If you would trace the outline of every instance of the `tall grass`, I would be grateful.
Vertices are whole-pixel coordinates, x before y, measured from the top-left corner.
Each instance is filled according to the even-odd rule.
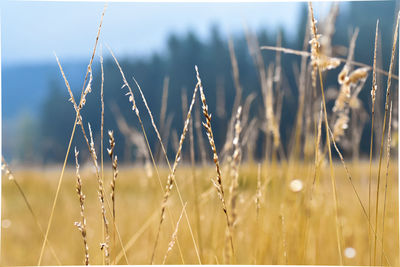
[[[186,93],[181,93],[183,124],[179,137],[177,129],[171,129],[172,119],[167,106],[170,91],[168,75],[164,80],[159,122],[153,116],[150,106],[138,81],[131,74],[136,87],[132,88],[111,48],[107,47],[122,79],[122,86],[141,129],[141,133],[129,125],[129,121],[122,116],[117,105],[104,99],[104,70],[102,53],[99,58],[101,74],[100,95],[100,166],[94,142],[95,130],[83,123],[81,112],[91,91],[95,75],[92,66],[97,47],[105,10],[102,14],[92,55],[87,70],[79,102],[75,98],[59,59],[55,56],[75,112],[75,121],[54,198],[43,185],[52,182],[35,176],[54,176],[48,169],[41,172],[17,169],[14,173],[2,157],[2,169],[27,207],[38,229],[37,237],[28,239],[33,251],[24,257],[17,256],[22,244],[18,238],[25,219],[10,185],[3,179],[6,188],[5,199],[13,201],[16,207],[4,209],[4,218],[12,218],[14,227],[4,239],[6,244],[13,248],[5,257],[14,264],[34,262],[39,254],[38,263],[76,264],[84,259],[83,264],[120,264],[123,258],[126,263],[153,264],[159,261],[163,264],[176,263],[223,264],[372,264],[399,265],[398,248],[399,244],[395,237],[398,232],[397,203],[394,174],[398,172],[398,166],[392,164],[391,145],[395,138],[393,118],[398,104],[391,99],[392,79],[399,79],[394,73],[400,11],[397,17],[389,68],[387,72],[377,67],[378,20],[376,25],[373,66],[354,61],[358,28],[354,32],[347,51],[347,58],[336,57],[332,43],[339,6],[333,5],[327,19],[317,26],[312,4],[308,3],[309,19],[302,52],[282,47],[282,36],[278,35],[276,46],[261,46],[252,31],[246,28],[246,41],[259,79],[261,91],[246,96],[246,86],[240,79],[240,65],[235,54],[234,42],[230,37],[227,44],[235,93],[232,112],[226,111],[224,101],[218,102],[217,117],[228,120],[222,148],[217,148],[214,124],[206,96],[211,88],[204,88],[202,79],[207,81],[207,75],[200,77],[199,69],[195,64],[195,84],[189,106]],[[282,64],[283,53],[301,56],[300,67],[297,67],[298,107],[290,144],[286,148],[281,131],[281,118],[285,108],[285,71]],[[103,143],[106,105],[108,101],[119,129],[128,143],[137,147],[138,156],[144,159],[147,166],[132,166],[119,162],[115,153],[116,141],[113,131],[108,131],[110,168],[106,168]],[[366,85],[368,74],[372,69],[370,149],[368,162],[358,158],[360,136],[365,127],[361,112],[359,94]],[[79,166],[78,152],[75,148],[75,173],[65,168],[77,125],[80,126],[94,172]],[[377,94],[381,94],[377,73],[387,76],[385,112],[380,136],[374,133],[377,127],[374,114],[379,108]],[[325,83],[325,74],[342,65],[337,84],[339,89],[333,97]],[[75,177],[75,190],[66,190],[59,201],[64,176]],[[157,137],[157,153],[154,154],[145,129],[149,124]],[[347,160],[345,151],[350,127],[353,161]],[[167,144],[176,138],[174,162],[170,164]],[[266,50],[276,51],[274,63],[265,62],[262,53]],[[379,161],[373,161],[373,144],[380,137]],[[257,165],[254,160],[255,145],[263,146],[263,155]],[[386,135],[386,162],[385,179],[381,181],[382,161]],[[81,218],[75,224],[81,235],[69,232],[75,214]],[[140,113],[135,95],[139,94],[148,114]],[[41,228],[43,217],[36,214],[49,214],[46,231]],[[154,176],[160,187],[160,192],[146,179]],[[50,244],[49,237],[52,223],[57,229]],[[43,201],[51,201],[51,209],[47,211]],[[207,137],[210,153],[203,139],[204,132]],[[80,205],[70,205],[75,200],[77,193]],[[46,243],[50,250],[51,258],[45,253]],[[341,162],[335,160],[332,149],[336,152]],[[256,116],[250,111],[256,107],[259,111]],[[70,178],[64,183],[73,188]],[[109,189],[106,185],[106,177],[110,177]],[[168,219],[171,228],[163,227]],[[188,154],[184,146],[188,138]],[[75,246],[83,240],[84,247]],[[201,103],[196,101],[198,90]],[[31,194],[39,188],[40,194]],[[57,209],[64,213],[55,215]],[[161,164],[163,156],[167,164]],[[99,202],[90,200],[97,197]]]

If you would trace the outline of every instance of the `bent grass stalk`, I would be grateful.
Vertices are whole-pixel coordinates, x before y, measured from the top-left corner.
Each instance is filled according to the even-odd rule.
[[[174,163],[169,175],[168,175],[166,188],[163,200],[161,206],[161,213],[159,225],[156,237],[156,241],[153,250],[151,263],[155,262],[154,261],[155,251],[157,247],[159,236],[161,229],[162,222],[164,221],[165,211],[170,193],[173,187],[174,183],[176,184],[175,175],[178,164],[181,158],[181,154],[183,143],[185,139],[191,117],[191,113],[195,102],[197,92],[199,87],[199,82],[195,87],[192,98],[190,106],[187,115],[182,133],[180,137],[179,145],[178,150],[175,157]],[[183,207],[183,211],[187,220],[194,245],[199,263],[201,264],[201,261],[197,246],[191,229],[187,215]],[[182,203],[183,201],[181,196],[177,186],[178,195]]]
[[[280,47],[270,46],[261,46],[260,49],[263,50],[268,50],[277,51],[289,54],[293,54],[293,55],[310,57],[311,53],[306,51],[302,51],[293,49]],[[370,70],[371,66],[370,65],[362,63],[355,61],[348,61],[347,59],[336,57],[335,58],[327,57],[329,59],[336,59],[340,61],[342,63],[347,63],[350,65],[369,68]],[[376,72],[382,74],[389,77],[389,73],[379,68],[376,68]],[[396,80],[399,80],[399,76],[392,74],[392,78]]]

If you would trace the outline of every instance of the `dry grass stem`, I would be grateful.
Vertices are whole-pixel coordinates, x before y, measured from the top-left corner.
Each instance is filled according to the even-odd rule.
[[[157,247],[159,236],[161,229],[162,222],[164,221],[165,211],[167,206],[167,202],[174,184],[175,182],[175,173],[179,162],[181,158],[181,154],[183,143],[185,139],[191,117],[191,112],[195,103],[196,95],[200,84],[196,84],[193,94],[191,102],[187,115],[182,133],[180,137],[179,146],[175,158],[174,163],[170,172],[167,179],[167,184],[165,188],[165,191],[161,206],[161,213],[159,225],[156,237],[156,241],[153,250],[151,263],[155,262],[154,261],[155,251]],[[195,246],[196,254],[197,252],[198,260],[201,262],[198,250],[196,245],[194,241]],[[188,219],[186,213],[185,213],[187,221]],[[182,200],[181,196],[179,200]],[[192,236],[193,239],[193,233]]]
[[[301,51],[288,48],[279,47],[271,46],[261,46],[260,49],[263,50],[268,50],[279,51],[284,53],[296,55],[301,56],[310,57],[312,53],[305,51]],[[371,69],[370,68],[372,67],[370,65],[354,61],[351,61],[347,62],[347,59],[339,58],[333,58],[343,63],[348,63],[355,66],[363,67]],[[381,69],[377,68],[376,67],[376,72],[384,75],[388,77],[389,73]],[[396,80],[399,80],[399,76],[392,74],[392,78]]]
[[[167,154],[164,146],[162,142],[161,136],[158,130],[153,117],[150,109],[145,98],[140,86],[134,77],[132,77],[139,91],[146,108],[150,117],[153,128],[157,135],[157,137],[160,143],[161,147],[166,159],[168,165],[171,170],[171,167],[167,157]]]
[[[98,195],[101,206],[102,219],[103,221],[105,232],[105,237],[104,242],[100,243],[100,247],[104,252],[105,262],[106,266],[110,264],[110,257],[109,250],[110,246],[109,244],[110,242],[109,225],[106,214],[105,201],[105,195],[104,184],[102,180],[99,175],[97,175],[98,185]],[[97,157],[94,144],[93,136],[90,124],[88,124],[89,131],[90,137],[90,152],[94,161],[95,166],[96,170],[98,170],[97,159]]]
[[[112,163],[112,165],[113,177],[110,185],[111,187],[111,191],[112,211],[112,217],[114,230],[113,235],[113,250],[114,256],[116,253],[116,249],[115,251],[116,244],[115,240],[116,232],[116,218],[115,197],[115,193],[116,181],[118,173],[118,160],[116,155],[114,155],[115,144],[115,140],[113,135],[113,131],[108,131],[110,147],[107,151]],[[115,265],[115,260],[114,263]]]
[[[399,25],[400,15],[400,10],[396,20],[396,25],[394,33],[392,50],[390,64],[389,69],[389,73],[387,81],[386,97],[385,104],[385,111],[384,115],[382,131],[379,158],[378,172],[377,185],[376,195],[375,224],[375,228],[377,231],[378,223],[378,217],[379,201],[380,179],[382,159],[384,142],[384,138],[386,130],[386,123],[389,106],[391,87],[391,83],[392,73],[394,62],[394,58],[396,51],[396,47],[398,36]],[[373,264],[375,265],[376,261],[376,254],[377,238],[375,235]]]
[[[234,248],[232,233],[232,226],[230,218],[228,212],[225,200],[225,195],[222,182],[221,170],[217,152],[214,139],[213,132],[211,126],[211,116],[208,111],[208,106],[206,102],[206,99],[197,66],[195,66],[196,74],[198,83],[197,84],[200,89],[200,93],[202,104],[203,114],[207,122],[203,122],[203,126],[205,127],[208,138],[211,148],[213,152],[213,160],[216,167],[217,174],[216,179],[212,179],[212,181],[217,190],[220,199],[222,204],[222,208],[225,214],[227,226],[228,226],[229,237],[232,251],[232,254],[235,255]]]
[[[329,156],[330,170],[330,174],[333,192],[334,209],[334,213],[336,222],[336,230],[337,244],[339,259],[340,264],[343,265],[342,252],[341,244],[341,240],[340,226],[338,218],[338,204],[336,186],[333,167],[331,150],[330,143],[329,129],[327,112],[322,79],[322,75],[321,70],[318,65],[319,47],[318,37],[317,33],[316,24],[316,20],[314,19],[313,10],[311,2],[309,2],[309,8],[311,20],[311,26],[312,38],[311,42],[312,59],[313,71],[312,75],[314,80],[314,68],[318,69],[321,89],[322,99],[324,111],[325,120],[326,136],[326,144],[328,148]]]
[[[81,221],[77,222],[75,222],[75,224],[80,232],[81,232],[84,245],[85,257],[84,261],[85,265],[89,265],[89,250],[86,233],[86,219],[84,213],[84,207],[85,195],[83,194],[82,187],[82,182],[79,171],[79,164],[78,160],[79,150],[78,152],[75,146],[76,173],[76,191],[78,195],[80,204],[80,211]]]
[[[376,25],[375,39],[374,46],[373,69],[372,79],[371,100],[372,104],[371,111],[371,123],[370,142],[369,165],[369,169],[368,192],[368,210],[369,222],[371,223],[371,205],[372,183],[372,160],[374,133],[374,127],[375,107],[375,103],[377,86],[376,75],[376,64],[377,48],[378,38],[379,20],[377,20]],[[369,241],[369,248],[370,266],[372,263],[371,242],[371,233],[370,229],[368,233]]]
[[[101,146],[100,144],[101,150],[100,154],[101,158],[101,178],[104,184],[104,70],[103,61],[102,50],[102,46],[100,46],[100,56],[101,76],[101,88],[100,92],[101,104],[101,129],[100,133],[101,137]],[[104,237],[104,227],[102,224],[102,234]],[[103,257],[103,265],[105,260]]]
[[[122,88],[127,87],[129,92],[125,95],[129,96],[129,102],[132,102],[132,109],[135,113],[139,121],[145,141],[146,145],[152,161],[153,166],[156,172],[159,184],[162,191],[165,194],[162,184],[159,172],[151,149],[150,146],[147,136],[139,111],[136,105],[135,99],[131,88],[125,77],[124,73],[118,61],[115,56],[110,47],[107,46],[107,47],[115,62],[121,74],[123,80],[123,84]],[[179,241],[177,241],[178,245],[181,255],[182,262],[184,263],[183,257],[181,251],[179,243]],[[153,250],[152,257],[152,261],[153,263],[155,250]],[[168,215],[170,216],[172,220],[172,218],[171,214]],[[172,222],[171,220],[172,227],[174,227]],[[168,163],[168,158],[167,161]]]
[[[388,127],[388,132],[387,143],[386,150],[387,148],[386,170],[385,181],[384,196],[382,226],[382,240],[381,245],[382,249],[381,258],[381,264],[383,264],[383,256],[384,240],[385,224],[386,210],[387,192],[388,184],[389,168],[391,152],[391,143],[392,139],[391,136],[392,116],[392,103],[391,101],[390,109]]]
[[[177,238],[178,231],[179,229],[179,225],[183,215],[184,211],[184,210],[186,207],[187,203],[185,203],[178,220],[174,231],[171,238],[171,241],[169,242],[167,250],[163,260],[163,263],[161,264],[165,265],[166,260],[168,256],[168,255],[173,248],[176,242]]]
[[[198,107],[198,105],[196,109],[195,107],[195,122],[194,124],[196,132],[198,142],[198,146],[200,151],[200,156],[203,167],[206,163],[207,159],[205,148],[205,146],[201,129],[201,124],[200,111]]]
[[[191,105],[187,117],[182,135],[179,143],[179,147],[177,153],[179,159],[174,161],[175,170],[171,169],[171,166],[168,159],[167,154],[165,149],[159,132],[156,125],[150,109],[148,105],[145,97],[138,83],[134,77],[132,77],[141,95],[143,101],[150,117],[153,128],[156,133],[169,168],[170,172],[175,174],[176,168],[179,160],[181,156],[182,145],[185,138],[186,133],[188,129],[188,124],[190,120],[191,115],[191,111],[193,107],[195,100],[195,95],[198,89],[195,89],[192,100]],[[195,241],[191,225],[189,220],[185,208],[184,210],[185,217],[188,224],[193,243],[195,248],[199,263],[201,262],[196,242]],[[182,207],[185,206],[178,186],[176,183],[177,190]],[[167,188],[166,192],[169,190]]]
[[[329,131],[332,138],[332,142],[336,151],[339,156],[343,166],[346,172],[347,177],[352,187],[352,189],[357,198],[359,204],[362,209],[363,213],[368,224],[370,230],[377,239],[378,239],[378,235],[377,231],[374,230],[372,223],[365,207],[361,200],[360,196],[354,185],[352,177],[348,168],[344,160],[344,158],[337,145],[334,139],[333,138],[333,134],[330,128]],[[382,251],[384,257],[389,266],[392,266],[384,251]],[[383,237],[382,235],[379,239],[383,242]]]
[[[42,260],[44,251],[48,236],[50,230],[57,201],[62,182],[65,169],[69,153],[72,143],[73,138],[75,133],[76,125],[80,117],[79,112],[77,112],[73,128],[69,142],[62,169],[59,179],[51,211],[45,235],[41,249],[40,255],[38,260],[38,264],[40,267]],[[89,70],[91,70],[91,66],[94,58],[101,30],[104,16],[107,7],[107,3],[104,7],[101,17],[99,26],[93,51],[88,67],[86,73],[81,94],[81,101],[83,98],[83,96],[87,79],[88,78]]]

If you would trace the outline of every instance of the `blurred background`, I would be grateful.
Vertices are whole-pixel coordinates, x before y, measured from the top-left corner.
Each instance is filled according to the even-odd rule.
[[[222,148],[233,104],[235,91],[227,39],[232,38],[238,63],[244,99],[254,92],[255,96],[250,106],[251,117],[263,113],[260,84],[256,67],[250,55],[245,35],[245,29],[256,33],[260,45],[276,46],[279,39],[282,47],[302,50],[308,13],[306,2],[288,3],[110,3],[105,14],[100,40],[104,57],[105,79],[105,130],[111,129],[115,130],[116,152],[121,162],[131,162],[144,157],[140,147],[141,140],[134,139],[141,133],[137,119],[122,88],[122,78],[104,45],[109,45],[116,55],[132,87],[134,75],[144,92],[157,124],[161,129],[169,156],[173,156],[175,147],[183,126],[182,95],[189,99],[196,83],[194,65],[199,67],[213,119],[213,125],[217,147]],[[59,163],[63,160],[75,118],[75,113],[54,56],[54,52],[58,55],[76,98],[80,95],[86,70],[92,51],[103,7],[103,3],[20,2],[4,1],[0,4],[1,12],[2,153],[8,161],[14,164],[35,165]],[[340,2],[333,40],[334,55],[346,59],[348,43],[356,26],[360,30],[356,44],[355,61],[372,65],[376,19],[380,19],[380,44],[378,54],[380,66],[387,71],[389,65],[396,11],[399,7],[396,1],[379,1],[375,2]],[[298,56],[282,54],[282,75],[283,104],[280,129],[283,148],[287,149],[296,117],[298,92],[296,73],[301,60]],[[96,145],[100,145],[100,80],[99,49],[94,62],[92,91],[82,112],[85,123],[91,122]],[[368,157],[370,123],[370,76],[360,94],[366,117],[361,136],[359,157]],[[332,2],[314,3],[315,12],[318,23],[322,22],[330,10]],[[153,151],[159,150],[158,143],[147,115],[142,115]],[[75,135],[73,146],[81,147],[81,153],[88,155],[79,129]],[[326,78],[327,87],[337,84],[338,69],[331,72]],[[266,65],[275,60],[275,51],[261,51]],[[168,84],[168,91],[165,116],[161,114],[163,90]],[[254,157],[262,157],[261,146],[256,146]],[[263,134],[260,129],[255,139],[262,143]],[[137,100],[141,114],[145,114],[144,106]],[[346,148],[344,140],[344,154],[352,155]],[[196,159],[200,160],[200,154],[196,152]],[[327,106],[332,108],[334,99]],[[398,97],[396,88],[394,100]],[[189,153],[186,145],[184,153]],[[128,126],[129,133],[123,130]]]

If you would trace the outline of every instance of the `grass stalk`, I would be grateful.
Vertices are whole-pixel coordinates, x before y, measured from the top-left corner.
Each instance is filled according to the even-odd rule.
[[[318,71],[320,83],[324,114],[326,133],[326,144],[328,148],[329,161],[330,169],[330,174],[333,192],[334,210],[336,224],[336,228],[337,246],[339,257],[339,261],[340,265],[343,265],[343,260],[342,255],[340,225],[338,217],[338,205],[336,185],[333,166],[330,139],[329,131],[328,118],[326,109],[326,105],[322,77],[322,72],[318,62],[319,52],[319,46],[316,25],[316,20],[314,19],[313,10],[311,2],[309,2],[309,7],[311,18],[311,25],[312,39],[311,43],[312,57],[315,62]]]
[[[382,229],[382,239],[381,246],[382,250],[380,263],[383,264],[383,258],[384,238],[385,223],[386,211],[387,191],[388,185],[389,165],[390,161],[391,139],[391,132],[392,112],[392,101],[390,107],[389,120],[388,131],[387,144],[387,148],[386,146],[387,152],[386,173],[385,178],[384,199],[383,208]]]
[[[41,249],[37,266],[40,266],[42,261],[44,251],[48,236],[51,226],[53,217],[61,186],[66,165],[73,138],[75,133],[76,125],[80,116],[78,110],[75,120],[68,146],[59,180],[55,195],[53,202],[51,211],[45,235]],[[86,72],[82,90],[81,95],[81,101],[82,101],[86,83],[91,67],[95,54],[102,26],[104,15],[107,7],[107,3],[104,7],[101,17],[99,26],[93,51],[88,67]]]
[[[178,231],[179,229],[179,225],[183,215],[185,207],[186,209],[186,202],[182,210],[178,220],[174,231],[171,238],[171,241],[169,242],[167,250],[163,260],[163,263],[161,264],[165,265],[166,260],[170,252],[173,248],[176,242],[177,238]]]
[[[372,233],[374,237],[378,239],[378,232],[374,230],[374,229],[366,208],[362,202],[359,194],[354,185],[352,177],[347,166],[345,162],[342,154],[337,146],[337,145],[333,137],[333,132],[329,129],[330,134],[332,138],[332,142],[336,151],[339,156],[343,166],[346,172],[347,177],[352,187],[352,189],[357,198],[358,202],[359,203],[367,222],[368,222],[369,228]],[[386,262],[390,265],[388,266],[392,266],[392,265],[383,250],[383,257],[384,255]],[[383,236],[379,238],[382,242]]]
[[[222,182],[222,178],[220,165],[216,148],[213,133],[211,126],[211,116],[208,111],[208,107],[206,101],[206,100],[197,65],[195,68],[197,77],[198,85],[200,92],[202,104],[203,114],[207,122],[203,123],[204,128],[205,127],[211,148],[213,152],[213,159],[216,169],[217,174],[216,179],[212,179],[212,181],[217,190],[220,199],[222,204],[222,208],[225,214],[231,248],[234,259],[236,257],[235,253],[232,233],[233,229],[227,207],[225,199],[225,195]]]
[[[99,167],[97,161],[97,156],[95,152],[94,147],[93,140],[89,141],[85,129],[83,125],[83,119],[80,114],[80,110],[82,109],[86,102],[86,97],[91,91],[91,85],[93,77],[91,68],[88,69],[90,74],[88,83],[82,95],[78,106],[76,102],[69,84],[64,72],[58,59],[56,55],[56,59],[60,69],[60,71],[63,77],[67,88],[70,95],[70,99],[69,100],[73,105],[77,115],[76,120],[77,120],[74,126],[75,129],[76,124],[80,125],[83,136],[88,148],[92,160],[94,165],[97,179],[98,183],[100,183],[104,184],[103,180],[100,176],[100,172]],[[124,250],[122,241],[117,226],[116,231],[118,235],[119,241],[121,245],[122,250]],[[103,192],[103,196],[108,208],[110,211],[110,205],[107,198],[105,197]],[[104,230],[104,238],[108,235]],[[106,223],[106,221],[103,217],[103,222]],[[128,264],[127,256],[125,257],[126,260]],[[102,242],[105,244],[108,242]],[[106,258],[104,258],[105,263]],[[89,129],[90,131],[90,124]],[[104,217],[104,215],[101,216]],[[107,249],[108,251],[108,246]]]
[[[118,61],[115,56],[110,47],[107,47],[115,62],[121,74],[121,76],[123,80],[123,84],[122,88],[127,87],[129,92],[125,95],[129,95],[129,102],[132,102],[132,109],[135,113],[139,121],[148,151],[150,155],[153,166],[156,172],[160,187],[164,195],[165,193],[164,188],[163,188],[159,172],[151,149],[150,146],[147,136],[139,111],[136,105],[135,99],[131,88],[125,77],[125,75]],[[184,261],[182,253],[179,242],[179,240],[177,240],[177,244],[179,249],[182,261],[184,265]],[[172,227],[174,227],[172,220],[172,216],[169,210],[168,210],[171,221]],[[169,162],[168,159],[167,162]]]
[[[279,51],[285,53],[294,55],[310,57],[312,53],[311,53],[307,51],[301,51],[293,49],[280,47],[270,46],[261,46],[260,49],[263,50],[268,50]],[[336,59],[340,61],[342,63],[347,63],[350,65],[358,66],[360,67],[371,68],[371,66],[367,64],[355,61],[349,61],[346,59],[338,57],[332,58],[333,57],[328,57],[328,59]],[[380,74],[382,74],[386,76],[389,76],[389,72],[386,71],[379,68],[376,68],[376,72]],[[392,78],[396,80],[399,80],[399,76],[392,74]]]
[[[371,131],[369,160],[369,170],[368,193],[368,211],[369,221],[371,217],[371,204],[372,182],[372,164],[373,144],[374,124],[375,106],[376,92],[377,88],[376,77],[376,62],[377,48],[377,44],[379,20],[377,20],[376,27],[375,39],[374,48],[373,71],[372,81],[371,98],[372,105],[371,112]],[[371,244],[372,244],[370,227],[368,232],[369,240],[369,250],[370,266],[372,262],[372,249]]]
[[[377,183],[376,198],[375,221],[375,229],[377,232],[378,222],[379,196],[380,185],[380,181],[381,175],[380,177],[381,170],[383,150],[384,142],[384,138],[386,130],[386,123],[389,106],[391,87],[392,72],[394,63],[394,58],[396,51],[396,47],[398,35],[399,24],[400,14],[400,10],[396,20],[396,25],[394,33],[392,50],[390,64],[389,69],[389,73],[387,81],[386,97],[385,104],[385,110],[383,122],[380,150],[379,158],[378,173]],[[373,263],[375,266],[376,260],[376,256],[377,236],[375,236],[374,247],[374,252]]]
[[[115,144],[115,140],[113,135],[113,131],[108,131],[110,147],[107,151],[109,156],[112,163],[112,167],[113,177],[110,185],[111,187],[111,191],[112,211],[112,218],[114,231],[113,232],[113,249],[112,249],[114,256],[114,263],[115,265],[116,248],[116,244],[115,240],[116,234],[116,223],[115,194],[116,180],[118,173],[118,160],[116,155],[114,155]]]
[[[154,261],[155,251],[157,247],[159,236],[161,229],[162,222],[164,221],[165,211],[171,190],[172,190],[174,183],[176,184],[175,175],[178,164],[181,158],[182,147],[185,139],[191,117],[191,113],[195,102],[196,96],[199,86],[197,83],[194,90],[191,103],[187,115],[182,133],[180,137],[179,146],[177,151],[172,169],[170,169],[170,174],[168,175],[166,188],[162,202],[161,207],[161,213],[159,225],[156,237],[156,241],[154,247],[152,255],[151,263],[155,262]],[[185,209],[183,211],[187,220],[192,239],[195,249],[198,260],[201,265],[201,261],[197,246],[191,228]],[[177,187],[178,194],[181,202],[183,202],[182,198]]]
[[[79,150],[78,152],[75,146],[76,173],[76,191],[78,195],[80,204],[80,211],[81,221],[77,222],[75,222],[75,224],[78,228],[78,229],[81,233],[84,245],[85,256],[84,260],[85,266],[89,265],[89,250],[86,233],[86,219],[84,215],[84,205],[85,195],[83,194],[82,187],[82,181],[79,172],[79,164],[78,160]]]
[[[100,91],[101,97],[101,154],[101,178],[104,184],[104,143],[103,145],[104,137],[104,72],[103,61],[102,50],[102,46],[100,46],[100,55],[101,75],[101,93]],[[105,233],[104,226],[105,225],[102,225],[102,233],[103,237]],[[105,262],[104,256],[103,259],[103,266]]]

